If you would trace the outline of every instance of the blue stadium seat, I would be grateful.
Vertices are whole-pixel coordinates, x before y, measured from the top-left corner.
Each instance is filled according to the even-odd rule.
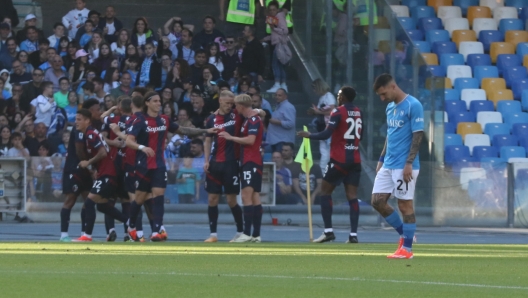
[[[475,66],[473,69],[473,77],[477,79],[479,81],[477,82],[482,82],[483,77],[484,78],[498,78],[499,76],[498,68],[495,66],[488,65],[490,66]]]
[[[440,59],[440,65],[446,68],[451,65],[465,65],[464,57],[462,54],[454,53],[446,53],[439,55]],[[436,44],[439,42],[435,43]]]
[[[504,122],[509,124],[512,125],[516,123],[528,123],[528,113],[518,112],[514,112],[516,113],[509,112],[511,113],[507,113],[503,114],[503,116]]]
[[[495,111],[494,104],[492,101],[484,100],[475,100],[470,102],[470,111],[474,113],[476,115],[479,113],[477,112]]]
[[[450,122],[458,124],[458,123],[463,122],[476,122],[476,118],[474,113],[467,111],[466,112],[450,113],[448,113],[449,121]]]
[[[496,42],[503,42],[504,40],[504,34],[501,32],[497,30],[484,30],[480,31],[478,40],[483,43],[484,50],[485,52],[489,52],[491,43]]]
[[[416,24],[413,18],[409,17],[397,17],[397,18],[404,30],[412,30],[416,29]]]
[[[520,138],[520,146],[524,148],[528,151],[528,136],[524,136]]]
[[[460,157],[449,163],[447,164],[451,166],[451,173],[457,177],[459,177],[462,170],[462,168],[474,167],[478,167],[479,166],[479,162],[476,158],[472,157]]]
[[[500,135],[494,135],[492,139],[491,144],[493,147],[500,148],[504,146],[518,146],[519,142],[518,138],[509,134],[502,134]]]
[[[528,78],[523,78],[525,79],[517,79],[512,82],[512,84],[511,88],[514,98],[517,102],[518,99],[519,107],[519,111],[520,109],[520,101],[522,97],[522,91],[528,89]]]
[[[512,54],[499,54],[497,57],[496,65],[499,71],[499,75],[502,75],[505,68],[516,66],[521,66],[522,64],[522,60],[518,55]]]
[[[526,67],[522,66],[510,66],[512,67],[507,67],[503,69],[503,78],[505,79],[507,88],[511,88],[513,82],[518,79],[524,79],[528,77],[528,73]]]
[[[430,30],[425,33],[425,40],[432,44],[435,42],[440,41],[451,41],[449,33],[447,30]]]
[[[442,54],[457,53],[458,53],[457,48],[455,43],[450,41],[440,41],[432,43],[431,51],[436,54],[440,57]],[[464,65],[464,63],[461,64]]]
[[[454,6],[458,6],[461,7],[462,13],[464,17],[467,15],[467,11],[470,6],[479,6],[479,0],[454,0],[453,3]]]
[[[522,10],[523,7],[528,6],[528,0],[506,0],[505,2],[505,6],[509,6],[517,8],[518,14],[520,14]]]
[[[501,19],[498,25],[499,32],[500,30],[504,36],[508,30],[524,30],[525,25],[523,21],[519,19]]]
[[[460,101],[449,101],[445,102],[445,111],[449,114],[454,114],[462,112],[467,112],[467,106],[465,101],[458,100]]]
[[[528,112],[528,90],[523,90],[522,95],[521,102],[522,110]]]
[[[444,89],[444,98],[446,101],[451,100],[460,100],[460,93],[458,90],[452,89]]]
[[[429,43],[430,42],[424,41],[413,41],[414,46],[418,48],[421,53],[430,53],[431,51],[431,47]]]
[[[444,156],[444,160],[446,163],[451,164],[462,159],[463,158],[471,158],[469,150],[469,147],[460,145],[450,145],[452,146],[447,146],[445,147]]]
[[[478,79],[474,78],[457,78],[456,80],[455,78],[454,87],[455,89],[459,90],[459,92],[464,89],[479,89],[480,83]]]
[[[446,122],[444,124],[444,133],[455,134],[456,132],[456,126],[458,126],[454,123]]]
[[[467,54],[466,64],[474,69],[477,66],[490,66],[492,65],[491,58],[488,54],[469,54],[468,56]]]
[[[439,30],[444,29],[442,23],[441,19],[436,17],[425,17],[420,19],[419,19],[417,23],[417,28],[420,30],[425,33],[426,31],[431,30]]]
[[[473,157],[480,161],[482,158],[489,157],[498,157],[498,152],[497,148],[490,146],[475,146],[473,149]]]
[[[528,20],[528,4],[524,6],[519,14],[519,19],[520,19],[524,21]]]
[[[418,20],[422,18],[436,17],[435,11],[433,7],[429,6],[413,6],[415,7],[410,7],[411,11],[411,15],[414,19],[416,24],[418,24]]]
[[[444,148],[445,146],[458,145],[463,145],[463,141],[461,135],[457,134],[444,134]]]
[[[487,170],[504,169],[506,168],[507,164],[507,162],[503,159],[499,157],[484,157],[480,160],[481,164],[481,167]]]
[[[528,123],[516,123],[512,125],[512,134],[520,138],[523,137],[528,137]]]
[[[525,57],[524,56],[528,54],[528,42],[524,42],[522,43],[518,43],[516,49],[516,51],[517,57],[518,55],[521,60]]]
[[[405,5],[409,7],[410,8],[418,6],[425,6],[427,5],[427,1],[425,0],[403,0],[401,1],[402,5]]]
[[[506,123],[487,123],[484,129],[484,133],[490,136],[490,139],[492,139],[494,135],[502,135],[509,134],[510,132],[511,125],[510,125]]]
[[[508,100],[501,100],[503,101],[498,101],[497,106],[497,111],[501,113],[503,117],[511,113],[516,113],[521,112],[521,106],[520,102],[516,101]]]
[[[446,69],[444,66],[438,65],[430,65],[427,67],[431,74],[436,77],[445,77],[446,75]]]
[[[511,158],[526,158],[526,149],[522,147],[518,146],[505,146],[500,148],[500,157],[503,159],[508,160]]]
[[[412,41],[423,41],[424,38],[423,33],[422,31],[415,29],[413,30],[406,30],[407,33]]]

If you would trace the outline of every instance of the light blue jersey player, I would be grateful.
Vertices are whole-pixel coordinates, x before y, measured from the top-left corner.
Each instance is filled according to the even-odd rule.
[[[401,90],[389,74],[383,74],[376,78],[374,90],[380,97],[382,101],[389,103],[386,109],[387,123],[387,138],[377,168],[377,173],[374,184],[372,198],[372,205],[400,235],[400,242],[396,252],[387,258],[408,259],[413,258],[412,245],[416,227],[413,203],[415,188],[420,166],[419,162],[418,153],[423,135],[424,124],[423,107],[417,99]],[[398,200],[398,207],[403,216],[403,221],[395,210],[386,203],[393,194]]]

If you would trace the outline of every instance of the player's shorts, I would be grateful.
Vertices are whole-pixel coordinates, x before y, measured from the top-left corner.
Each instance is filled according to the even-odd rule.
[[[359,184],[361,173],[361,164],[359,163],[344,164],[336,162],[335,160],[331,159],[326,166],[323,179],[327,182],[335,186],[336,186],[342,183],[347,184],[345,185],[359,186]]]
[[[210,173],[206,173],[205,190],[210,194],[239,194],[240,192],[239,173],[240,169],[238,161],[233,161],[229,162],[210,162],[208,171]]]
[[[136,180],[135,171],[128,171],[126,172],[125,173],[124,182],[125,190],[129,193],[135,193],[136,187]]]
[[[136,186],[135,190],[150,193],[153,188],[166,188],[167,184],[167,173],[165,167],[161,167],[154,169],[148,169],[136,168],[135,174],[136,182]]]
[[[116,177],[117,185],[117,190],[116,190],[118,198],[123,199],[127,199],[129,198],[128,193],[128,191],[126,187],[126,183],[125,178],[126,180],[126,174],[124,170],[119,168],[117,168],[117,179]]]
[[[262,179],[263,165],[258,165],[253,162],[248,162],[242,165],[241,170],[241,188],[243,189],[248,186],[252,187],[255,192],[260,192],[262,185]]]
[[[419,170],[412,170],[412,174],[413,178],[410,182],[406,183],[403,178],[403,169],[387,169],[382,167],[377,174],[374,183],[373,194],[378,193],[389,193],[399,199],[404,200],[413,200],[414,196],[417,178],[419,174]]]
[[[88,170],[84,169],[78,169],[73,172],[64,172],[62,179],[62,186],[63,194],[67,195],[72,193],[78,195],[83,192],[91,190],[92,184],[92,179],[90,174]]]
[[[112,176],[105,176],[107,175],[99,177],[94,181],[92,188],[90,192],[92,194],[98,195],[105,199],[115,199],[117,195],[117,185],[116,178]]]

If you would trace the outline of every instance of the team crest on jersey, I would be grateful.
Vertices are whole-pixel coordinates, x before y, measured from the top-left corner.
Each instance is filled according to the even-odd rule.
[[[233,113],[231,113],[230,116],[231,119],[235,119],[235,114]]]
[[[78,186],[77,185],[73,185],[72,190],[74,191],[72,192],[77,192],[78,188]]]
[[[105,180],[106,184],[109,180],[110,179],[106,178]]]
[[[164,125],[166,124],[166,122],[165,118],[162,117],[161,119]]]
[[[79,139],[82,139],[83,137],[83,133],[79,133]]]
[[[403,116],[404,115],[404,111],[402,111],[404,110],[400,111],[400,115]]]
[[[395,116],[397,112],[397,109],[395,109],[393,113]]]
[[[136,180],[135,183],[135,188],[137,189],[139,185],[139,181]]]
[[[68,178],[72,179],[73,178],[73,174],[70,174],[70,177]]]

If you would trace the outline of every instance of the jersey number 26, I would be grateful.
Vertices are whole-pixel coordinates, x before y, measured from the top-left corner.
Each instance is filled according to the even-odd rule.
[[[360,118],[355,118],[357,119],[351,118],[347,118],[346,121],[348,123],[349,127],[347,131],[346,131],[344,135],[344,139],[356,139],[354,138],[360,139],[360,129],[362,129],[362,119]]]

